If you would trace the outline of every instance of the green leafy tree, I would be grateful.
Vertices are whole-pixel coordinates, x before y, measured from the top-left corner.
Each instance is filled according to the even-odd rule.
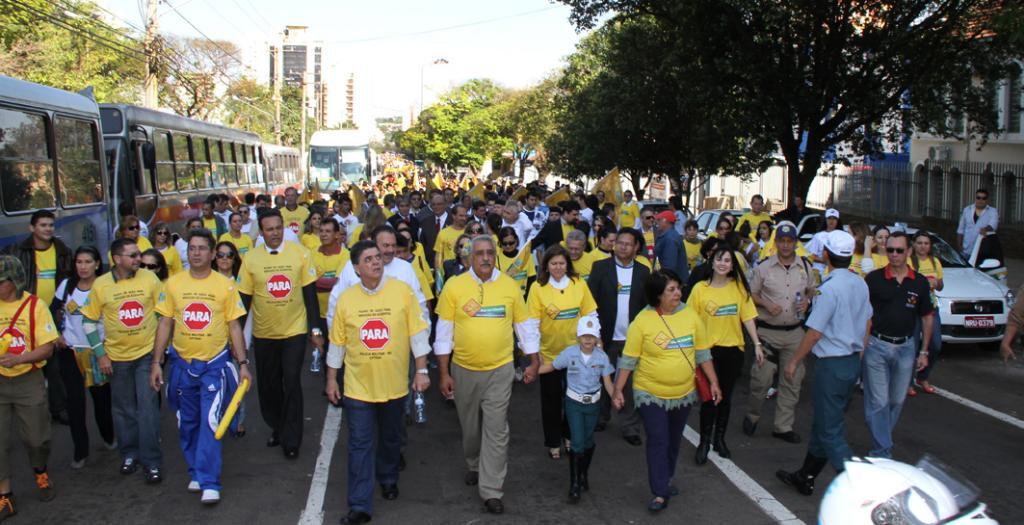
[[[531,88],[512,92],[498,104],[497,115],[501,132],[511,145],[511,153],[519,168],[518,177],[523,181],[528,160],[532,156],[539,173],[543,178],[550,170],[546,145],[555,130],[555,100],[558,88],[556,76],[550,76]]]

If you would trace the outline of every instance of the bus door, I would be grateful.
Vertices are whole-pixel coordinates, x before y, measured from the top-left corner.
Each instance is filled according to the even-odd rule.
[[[146,140],[132,140],[129,156],[130,171],[135,198],[134,202],[136,215],[147,224],[152,224],[158,207],[155,179],[156,164],[154,144]]]

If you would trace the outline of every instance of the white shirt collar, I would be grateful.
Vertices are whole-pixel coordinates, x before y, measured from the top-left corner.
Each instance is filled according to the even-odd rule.
[[[570,281],[569,275],[564,275],[560,280],[556,280],[553,278],[549,278],[549,283],[553,288],[561,290],[565,289],[569,285]]]
[[[264,244],[262,245],[268,253],[276,252],[279,254],[283,252],[286,243],[283,239],[281,243],[277,248],[270,248],[268,244],[266,244],[264,238]]]
[[[372,289],[366,288],[361,279],[359,281],[359,285],[366,293],[370,295],[374,295],[380,291],[383,287],[388,278],[387,275],[382,275],[381,279],[376,287]]]
[[[492,270],[491,277],[485,282],[493,282],[497,280],[501,272],[495,268]],[[469,267],[468,272],[472,277],[475,280],[479,283],[485,283],[475,272],[472,267]]]

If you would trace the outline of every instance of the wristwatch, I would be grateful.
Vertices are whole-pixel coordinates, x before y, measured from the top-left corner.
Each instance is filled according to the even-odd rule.
[[[429,370],[426,368],[421,368],[416,370],[416,373],[419,374],[425,375],[429,375]]]
[[[239,361],[238,360],[238,365],[247,365],[251,362],[250,361],[247,357],[246,359]]]

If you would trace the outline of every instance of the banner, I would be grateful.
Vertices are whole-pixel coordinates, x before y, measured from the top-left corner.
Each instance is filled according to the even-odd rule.
[[[567,200],[569,200],[570,196],[569,186],[563,186],[558,190],[551,194],[545,199],[545,203],[549,206],[556,206],[560,202]]]
[[[348,194],[352,202],[352,212],[362,221],[363,219],[364,207],[366,200],[365,194],[362,189],[355,185],[351,185],[348,191]]]
[[[485,183],[481,181],[476,183],[466,194],[470,196],[475,200],[485,201]]]
[[[595,195],[600,191],[606,195],[602,205],[609,202],[615,205],[617,210],[622,203],[623,197],[621,187],[621,178],[619,170],[616,166],[605,176],[595,183],[591,189],[590,193]]]

